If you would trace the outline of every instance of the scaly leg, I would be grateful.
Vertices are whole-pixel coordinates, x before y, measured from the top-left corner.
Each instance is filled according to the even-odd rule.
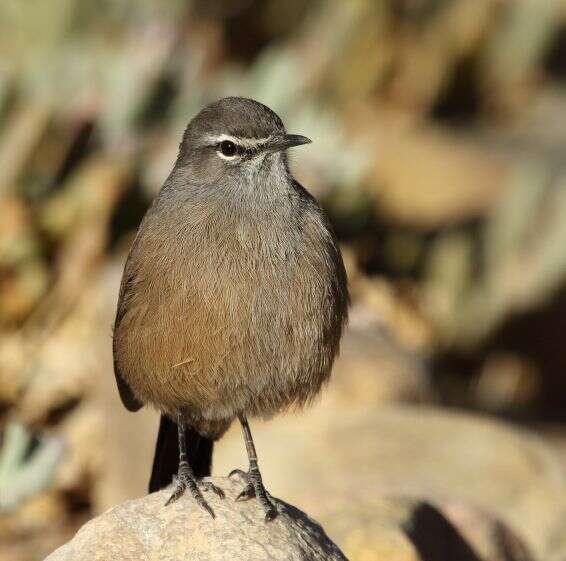
[[[247,500],[254,497],[258,499],[265,512],[265,520],[270,521],[274,519],[278,513],[267,492],[264,486],[258,465],[257,456],[249,425],[246,417],[242,414],[239,418],[241,424],[249,462],[249,469],[247,473],[240,470],[235,470],[230,473],[229,478],[233,475],[238,474],[246,483],[245,487],[236,499],[236,501]]]
[[[208,491],[212,491],[220,497],[224,497],[224,492],[210,482],[203,481],[196,478],[187,458],[185,431],[185,426],[183,416],[179,414],[177,420],[178,430],[179,464],[178,473],[174,481],[173,493],[167,501],[166,506],[178,500],[184,493],[187,488],[199,506],[205,510],[214,518],[215,516],[213,511],[201,493],[201,489]]]

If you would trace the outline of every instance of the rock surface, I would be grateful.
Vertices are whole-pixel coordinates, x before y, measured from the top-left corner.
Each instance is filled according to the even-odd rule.
[[[331,542],[319,525],[298,509],[281,501],[277,501],[279,515],[273,522],[265,523],[263,511],[257,501],[237,502],[233,500],[241,490],[241,484],[227,478],[210,478],[227,494],[223,500],[210,492],[205,495],[216,516],[214,520],[187,495],[168,507],[163,506],[170,492],[166,490],[123,503],[87,523],[72,540],[51,554],[45,561],[137,561],[141,559],[160,561],[254,560],[317,561],[347,561],[338,547]]]
[[[187,496],[167,508],[164,504],[169,492],[164,491],[126,502],[110,510],[86,524],[71,541],[50,555],[45,561],[131,561],[148,558],[153,561],[230,560],[271,560],[346,561],[344,555],[328,538],[320,526],[301,511],[281,501],[277,501],[279,516],[274,522],[264,523],[262,510],[255,500],[237,504],[233,500],[241,488],[238,483],[226,478],[210,478],[227,492],[225,500],[207,493],[208,499],[216,514],[214,521]],[[375,500],[372,516],[360,522],[355,533],[351,535],[348,547],[357,551],[355,559],[370,561],[529,561],[534,560],[524,541],[505,525],[488,514],[457,503],[434,504],[416,499],[390,497]],[[487,543],[493,544],[487,549],[483,546]]]

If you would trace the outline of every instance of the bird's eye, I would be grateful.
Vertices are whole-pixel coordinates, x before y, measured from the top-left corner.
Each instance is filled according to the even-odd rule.
[[[237,147],[235,143],[227,140],[220,142],[220,150],[223,155],[229,157],[236,155],[237,151]]]

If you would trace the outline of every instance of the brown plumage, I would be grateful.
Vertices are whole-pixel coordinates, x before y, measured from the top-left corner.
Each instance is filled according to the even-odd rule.
[[[308,142],[305,138],[287,134],[280,119],[266,106],[245,98],[227,98],[207,106],[188,124],[174,168],[142,222],[125,265],[114,332],[114,358],[116,379],[124,405],[131,411],[149,403],[165,414],[160,433],[151,489],[168,484],[177,462],[160,460],[160,449],[171,448],[171,438],[177,439],[174,421],[184,424],[189,437],[188,463],[194,474],[181,474],[176,486],[189,487],[195,496],[201,491],[187,480],[208,473],[211,459],[198,459],[199,451],[210,456],[213,446],[202,444],[219,438],[237,416],[244,422],[247,415],[267,418],[289,407],[303,405],[315,397],[329,377],[347,315],[348,298],[343,260],[330,227],[316,200],[291,177],[284,148]],[[254,490],[262,502],[261,490],[250,468],[250,495]]]

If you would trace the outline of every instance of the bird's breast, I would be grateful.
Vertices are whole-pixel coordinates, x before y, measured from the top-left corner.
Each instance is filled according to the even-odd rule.
[[[294,401],[303,401],[315,392],[328,374],[335,353],[342,324],[339,300],[332,294],[333,272],[328,255],[326,233],[318,227],[301,227],[284,215],[242,216],[224,212],[205,221],[199,220],[171,236],[171,230],[139,239],[137,251],[145,252],[144,266],[137,270],[136,295],[124,321],[124,330],[130,362],[129,375],[136,377],[135,387],[144,389],[143,400],[157,403],[163,410],[173,410],[181,404],[199,408],[204,417],[214,414],[227,416],[248,409],[253,401],[257,406],[256,414],[268,414]]]

